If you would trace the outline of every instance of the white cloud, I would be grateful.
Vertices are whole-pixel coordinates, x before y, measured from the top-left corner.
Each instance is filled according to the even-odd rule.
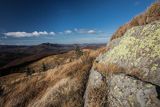
[[[52,35],[56,35],[56,33],[55,32],[51,32],[48,34]]]
[[[88,34],[95,34],[98,33],[94,30],[88,30]]]
[[[75,28],[74,30],[76,33],[85,34],[97,34],[102,33],[98,31],[93,29],[79,29]]]
[[[4,35],[9,36],[10,36],[13,37],[11,36],[16,37],[22,37],[29,36],[31,35],[25,32],[6,32],[8,33],[4,33]]]
[[[9,32],[3,33],[7,39],[8,36],[9,37],[21,38],[24,37],[35,37],[44,36],[53,35],[51,36],[58,35],[68,35],[73,33],[74,34],[100,34],[103,32],[93,29],[78,29],[76,28],[72,30],[66,30],[62,32],[57,32],[57,33],[52,31],[52,32],[43,31],[39,31],[27,32],[18,32],[20,31],[16,32]]]
[[[78,33],[83,34],[87,33],[87,30],[85,29],[75,29],[75,32]]]
[[[5,36],[12,37],[20,38],[21,37],[37,37],[47,35],[55,35],[55,32],[49,32],[49,33],[45,31],[39,31],[41,32],[35,31],[33,32],[10,32],[4,33]]]
[[[81,29],[75,28],[72,30],[66,30],[62,32],[58,32],[59,35],[64,35],[73,34],[71,33],[76,34],[99,34],[103,32],[101,31],[100,31],[92,29]]]
[[[63,32],[66,34],[71,34],[73,32],[71,30],[67,30]]]

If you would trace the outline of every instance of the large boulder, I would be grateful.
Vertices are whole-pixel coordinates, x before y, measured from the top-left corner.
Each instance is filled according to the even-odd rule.
[[[120,67],[124,68],[124,71],[120,71],[126,74],[127,74],[135,76],[140,79],[151,83],[160,86],[160,21],[157,21],[150,24],[142,26],[140,26],[132,28],[126,32],[124,36],[121,39],[119,43],[119,44],[105,53],[99,62],[105,65],[112,64],[114,64]]]
[[[134,27],[129,30],[125,33],[123,37],[110,41],[107,47],[108,51],[102,55],[101,55],[96,59],[91,72],[88,84],[86,91],[85,102],[86,107],[95,107],[92,105],[96,104],[96,107],[160,107],[160,21],[156,21],[149,24],[141,26]],[[102,95],[101,98],[97,96]],[[98,91],[91,91],[96,90]]]

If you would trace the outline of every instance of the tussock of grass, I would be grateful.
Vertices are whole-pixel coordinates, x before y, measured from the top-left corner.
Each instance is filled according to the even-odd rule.
[[[115,64],[108,64],[96,63],[95,61],[94,65],[94,69],[105,75],[109,73],[115,73],[113,74],[125,72],[125,69]]]

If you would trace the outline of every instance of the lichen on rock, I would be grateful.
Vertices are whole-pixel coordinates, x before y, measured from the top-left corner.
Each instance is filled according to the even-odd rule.
[[[139,78],[152,83],[160,86],[160,77],[159,79],[160,71],[159,67],[160,65],[160,21],[157,21],[150,24],[142,26],[134,27],[127,31],[121,39],[118,45],[104,54],[105,58],[104,58],[98,62],[105,64],[112,63],[113,63],[125,68],[129,69],[133,68],[137,68],[140,69],[139,74],[140,75],[135,75]],[[130,70],[128,71],[125,73],[132,74],[134,73]]]

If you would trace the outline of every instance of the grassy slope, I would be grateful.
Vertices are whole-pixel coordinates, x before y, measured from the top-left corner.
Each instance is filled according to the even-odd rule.
[[[84,102],[83,97],[88,79],[90,69],[91,69],[93,61],[99,53],[105,50],[103,47],[102,49],[96,50],[86,50],[85,54],[81,57],[78,59],[74,59],[69,62],[65,63],[63,63],[60,65],[51,69],[50,69],[45,72],[35,73],[30,76],[26,76],[24,73],[18,74],[18,73],[5,76],[0,78],[1,83],[0,92],[1,96],[0,97],[0,106],[7,107],[13,107],[11,106],[17,107],[21,106],[26,107],[26,106],[39,107],[39,106],[44,107],[48,107],[52,106],[57,107],[63,106],[64,107],[78,107],[83,106]],[[55,61],[51,57],[56,57],[54,56],[50,56],[30,65],[31,66],[35,67],[37,69],[39,64],[44,61],[50,63]],[[60,59],[56,59],[62,61],[61,59],[70,58],[74,57],[74,55],[71,50],[71,52],[67,53],[64,55],[59,55]],[[64,57],[66,58],[62,58],[62,56]],[[58,57],[57,55],[56,58]]]

